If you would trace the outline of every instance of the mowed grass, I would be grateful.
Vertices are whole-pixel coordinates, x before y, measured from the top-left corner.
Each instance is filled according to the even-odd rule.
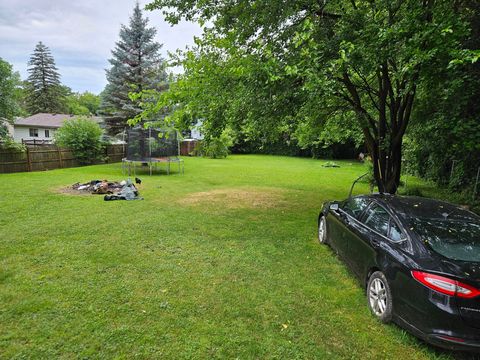
[[[323,200],[346,198],[353,179],[365,172],[363,165],[351,162],[339,162],[341,168],[323,168],[320,160],[265,156],[232,156],[224,160],[186,158],[184,175],[138,175],[143,181],[140,188],[144,201],[103,201],[103,196],[63,194],[60,190],[74,183],[98,179],[122,180],[120,163],[43,172],[0,175],[0,358],[142,358],[187,359],[235,358],[244,359],[387,358],[415,359],[450,358],[454,356],[427,346],[393,325],[381,325],[368,312],[363,289],[328,247],[319,246],[316,237],[317,215]],[[367,191],[366,185],[359,184],[355,192]]]

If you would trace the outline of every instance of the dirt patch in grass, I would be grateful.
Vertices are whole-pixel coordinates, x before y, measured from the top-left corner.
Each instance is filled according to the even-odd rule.
[[[277,188],[228,188],[224,189],[218,189],[209,191],[192,193],[179,200],[179,204],[193,206],[220,207],[229,209],[248,208],[271,208],[285,205],[287,202],[285,198],[285,191]]]
[[[91,194],[87,192],[73,189],[71,186],[67,186],[69,187],[63,187],[52,189],[53,192],[66,195],[85,196],[90,196]]]

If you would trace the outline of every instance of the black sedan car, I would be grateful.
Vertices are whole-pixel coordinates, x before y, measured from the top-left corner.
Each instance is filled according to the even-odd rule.
[[[324,204],[318,219],[318,235],[320,243],[329,245],[344,260],[366,289],[368,306],[373,314],[382,322],[392,321],[429,343],[449,349],[480,351],[480,217],[462,208],[448,203],[426,198],[397,196],[381,194],[352,197],[342,202],[329,202]]]

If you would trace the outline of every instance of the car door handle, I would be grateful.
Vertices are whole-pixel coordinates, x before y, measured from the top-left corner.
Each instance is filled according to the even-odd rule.
[[[381,246],[380,245],[380,241],[376,239],[371,239],[371,242],[372,246],[377,247]]]

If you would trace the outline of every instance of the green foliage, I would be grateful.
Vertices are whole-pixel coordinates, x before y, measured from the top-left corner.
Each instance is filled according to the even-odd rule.
[[[84,92],[80,94],[79,93],[78,100],[80,105],[86,107],[90,113],[91,114],[96,116],[100,106],[101,100],[100,96],[87,91]]]
[[[26,88],[27,96],[26,100],[27,104],[27,110],[31,113],[60,113],[64,111],[65,107],[65,98],[66,94],[65,89],[61,84],[60,80],[60,76],[53,57],[49,49],[40,41],[36,46],[32,55],[28,63],[29,67],[28,69],[29,75]]]
[[[463,62],[475,63],[475,52],[465,51],[462,41],[470,36],[469,14],[471,9],[467,3],[458,4],[449,0],[431,1],[410,0],[394,2],[387,0],[371,2],[343,0],[334,2],[302,1],[252,1],[248,3],[228,0],[222,2],[179,0],[155,0],[146,8],[162,10],[168,21],[175,25],[181,18],[210,24],[200,39],[196,39],[196,47],[176,56],[175,61],[183,65],[185,72],[170,90],[171,94],[162,98],[162,105],[178,104],[171,116],[186,122],[202,117],[206,134],[215,137],[228,125],[235,130],[242,141],[254,140],[264,144],[283,138],[286,142],[296,141],[301,147],[322,147],[334,142],[354,141],[358,145],[364,141],[373,160],[375,178],[382,191],[396,192],[400,179],[402,139],[409,124],[419,85],[428,78],[448,86],[442,73],[454,71]]]
[[[422,192],[421,188],[414,186],[412,187],[406,186],[399,188],[399,193],[400,195],[411,196],[415,196],[422,197],[424,196]]]
[[[103,159],[104,153],[104,147],[101,138],[103,131],[96,122],[83,117],[79,117],[74,119],[66,121],[62,127],[55,132],[55,143],[59,146],[71,149],[74,155],[81,164],[91,164]]]
[[[20,76],[18,72],[14,72],[12,65],[0,58],[0,121],[2,118],[12,120],[16,116],[22,114],[21,103],[20,104],[22,92]]]
[[[3,140],[9,137],[9,132],[7,127],[6,124],[2,123],[4,122],[0,120],[0,140]]]
[[[100,106],[100,96],[94,94],[87,91],[83,93],[72,93],[67,96],[66,101],[67,114],[80,115],[96,115],[98,110]]]
[[[201,143],[200,153],[204,156],[211,158],[225,158],[229,155],[229,150],[233,145],[235,140],[233,131],[226,127],[218,137],[209,137],[203,140]]]
[[[459,191],[473,184],[480,161],[480,123],[479,119],[480,109],[480,63],[472,59],[458,62],[447,70],[440,68],[431,69],[437,74],[424,79],[419,85],[418,100],[404,153],[406,157],[410,172],[416,174],[440,184],[448,185],[450,189]],[[464,19],[470,24],[471,36],[462,39],[462,46],[466,49],[454,55],[467,54],[477,51],[480,47],[480,3],[475,1],[465,1],[465,7],[470,10]]]
[[[75,94],[73,95],[69,95],[66,99],[66,106],[67,112],[68,114],[77,115],[83,115],[87,116],[91,114],[88,108],[80,104],[76,95]]]
[[[123,130],[127,124],[127,120],[133,118],[141,112],[141,104],[129,97],[129,93],[140,93],[144,90],[154,89],[159,90],[164,89],[167,76],[165,70],[164,62],[159,53],[162,45],[154,41],[156,30],[148,27],[148,18],[144,18],[137,1],[128,26],[121,25],[120,38],[112,52],[113,57],[109,60],[111,67],[106,73],[108,83],[102,93],[101,111],[105,118],[108,130],[112,134],[116,134]]]
[[[153,124],[158,128],[172,128],[178,125],[174,123],[169,115],[170,108],[165,105],[163,100],[165,92],[152,89],[148,90],[144,90],[140,92],[132,92],[128,95],[131,101],[137,103],[141,111],[134,117],[128,120],[127,125],[134,126],[140,123],[149,126],[148,124]]]
[[[0,136],[0,149],[12,150],[19,151],[23,152],[26,151],[26,147],[24,144],[16,142],[9,136],[7,136],[3,138]],[[1,130],[1,126],[0,124],[0,128]]]
[[[25,151],[26,149],[24,145],[20,143],[15,142],[11,136],[10,135],[6,123],[0,119],[0,149],[11,149],[19,151]]]

